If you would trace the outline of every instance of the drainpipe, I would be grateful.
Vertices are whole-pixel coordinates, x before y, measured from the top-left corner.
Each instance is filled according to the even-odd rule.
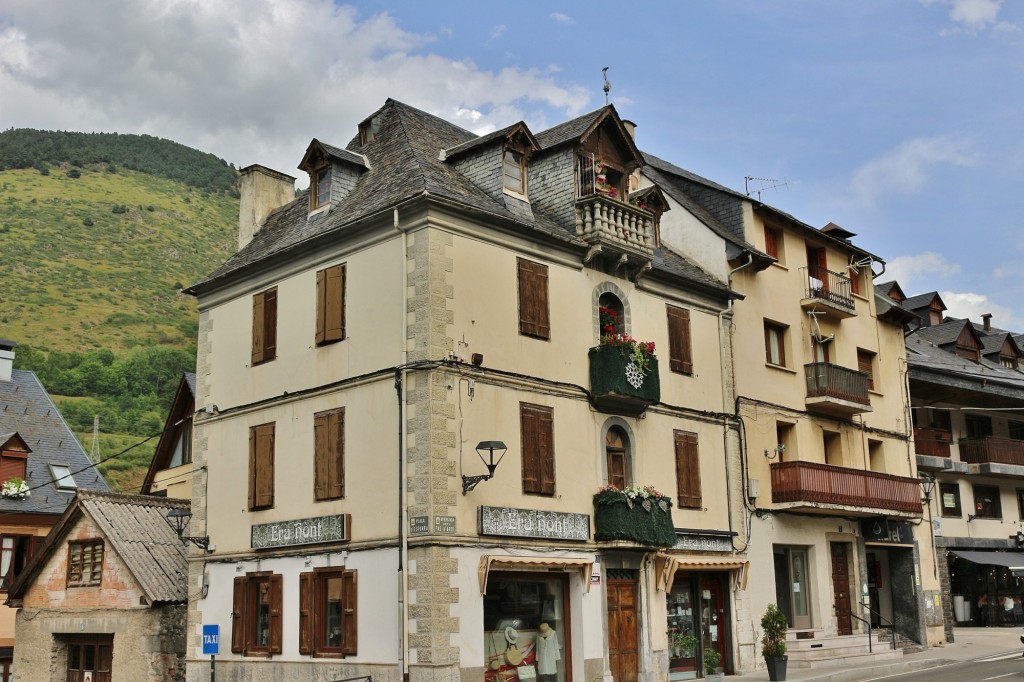
[[[407,339],[408,331],[407,300],[408,292],[405,261],[408,253],[408,234],[400,225],[399,209],[395,207],[393,214],[394,228],[402,233],[401,274],[402,302],[401,317],[402,321],[401,328],[402,362],[395,372],[395,385],[398,403],[398,484],[399,498],[398,521],[398,607],[400,621],[400,638],[398,650],[399,666],[402,682],[409,682],[408,660],[408,609],[406,598],[408,582],[407,571],[408,538],[405,531],[407,500],[406,441],[404,426],[404,408],[407,398],[404,379],[408,360],[408,348]]]

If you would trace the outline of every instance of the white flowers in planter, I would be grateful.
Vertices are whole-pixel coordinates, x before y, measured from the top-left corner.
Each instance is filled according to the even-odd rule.
[[[0,496],[9,498],[22,499],[29,497],[31,493],[28,483],[23,479],[16,477],[12,477],[3,483],[0,487]]]

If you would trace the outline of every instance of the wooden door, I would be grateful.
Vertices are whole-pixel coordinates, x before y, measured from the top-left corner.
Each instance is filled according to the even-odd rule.
[[[609,667],[615,682],[636,682],[638,678],[638,649],[637,604],[638,583],[637,579],[610,579],[607,585],[609,654]]]
[[[834,591],[835,607],[839,635],[852,635],[851,603],[849,584],[849,567],[847,557],[847,545],[843,543],[831,542],[832,579]]]

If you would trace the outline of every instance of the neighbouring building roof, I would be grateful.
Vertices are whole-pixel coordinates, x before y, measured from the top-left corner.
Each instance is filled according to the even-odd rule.
[[[938,346],[946,346],[944,345],[955,343],[963,331],[965,327],[970,326],[969,321],[960,319],[961,320],[949,320],[938,325],[934,325],[929,327],[922,327],[917,333],[926,339]]]
[[[937,291],[927,292],[928,293],[919,294],[908,297],[903,301],[902,306],[906,309],[911,310],[915,310],[923,308],[928,308],[935,299],[938,299],[942,310],[947,310]]]
[[[0,514],[61,514],[74,497],[74,490],[59,490],[50,469],[50,464],[67,466],[72,473],[79,490],[108,491],[109,487],[89,458],[34,372],[15,369],[10,381],[0,381],[0,432],[19,434],[31,451],[26,461],[26,480],[31,490],[31,496],[23,499],[0,498]]]
[[[158,442],[150,465],[141,487],[141,494],[151,494],[152,486],[157,473],[162,470],[168,468],[177,440],[182,432],[174,426],[180,422],[192,419],[195,409],[195,397],[196,377],[195,373],[185,371],[181,379]]]
[[[166,521],[166,514],[173,509],[190,509],[190,500],[86,491],[80,491],[38,551],[11,587],[9,594],[10,599],[21,599],[50,557],[65,544],[65,538],[83,516],[87,516],[101,531],[105,540],[121,559],[151,604],[187,602],[187,549]]]

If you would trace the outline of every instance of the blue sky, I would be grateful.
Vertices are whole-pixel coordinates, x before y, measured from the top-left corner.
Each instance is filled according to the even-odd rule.
[[[0,8],[0,127],[133,132],[162,136],[211,152],[239,166],[260,163],[291,174],[312,137],[344,146],[361,120],[391,96],[481,133],[524,119],[535,132],[604,104],[601,69],[608,66],[612,100],[623,117],[636,121],[640,148],[742,192],[745,175],[773,179],[782,185],[762,192],[761,199],[818,228],[832,221],[859,235],[853,241],[883,258],[908,295],[937,289],[956,316],[994,312],[994,325],[1024,331],[1024,187],[1024,3],[998,0],[744,0],[610,3],[336,2],[324,0],[100,0],[76,4],[46,0],[6,0]]]

